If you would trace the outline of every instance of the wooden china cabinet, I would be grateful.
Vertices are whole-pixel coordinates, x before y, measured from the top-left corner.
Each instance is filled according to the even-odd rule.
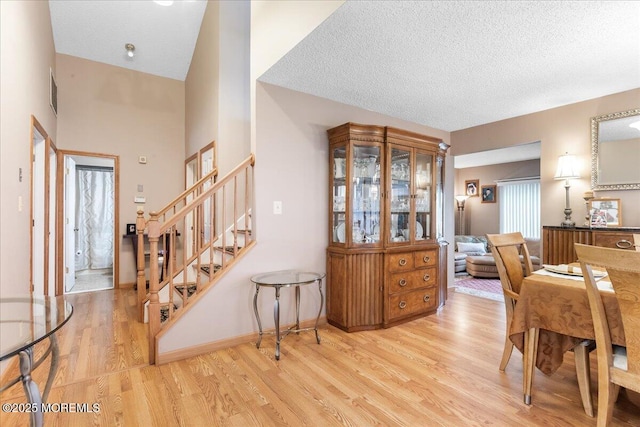
[[[330,147],[329,164],[329,245],[327,251],[327,319],[330,324],[350,332],[391,326],[433,313],[446,301],[446,243],[443,239],[444,220],[443,205],[444,162],[448,145],[436,138],[389,127],[347,123],[328,131]]]

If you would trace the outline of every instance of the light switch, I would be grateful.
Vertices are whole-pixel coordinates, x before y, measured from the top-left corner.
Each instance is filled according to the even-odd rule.
[[[273,204],[273,214],[276,215],[281,215],[282,213],[282,202],[280,201],[274,201]]]
[[[137,186],[137,190],[138,192],[142,192],[144,191],[143,188],[144,188],[142,184],[138,184]]]

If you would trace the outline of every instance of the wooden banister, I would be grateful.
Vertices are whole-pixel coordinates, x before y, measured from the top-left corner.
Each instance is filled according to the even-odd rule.
[[[252,209],[253,169],[256,160],[252,154],[221,179],[205,188],[206,184],[218,176],[216,168],[174,199],[164,208],[156,212],[151,212],[148,221],[144,217],[144,212],[138,211],[136,221],[138,245],[137,262],[137,296],[140,308],[139,319],[144,320],[146,303],[149,326],[149,361],[154,364],[157,359],[157,347],[159,336],[197,300],[200,292],[211,287],[255,242],[249,228]],[[179,249],[176,240],[178,234],[190,239]],[[148,257],[144,254],[145,237],[148,241]],[[239,197],[239,191],[244,186],[244,197]],[[238,234],[242,234],[243,244],[239,245]],[[148,294],[145,274],[148,267]],[[182,250],[182,256],[176,257],[177,250]],[[244,223],[244,231],[239,230],[239,225]],[[193,194],[191,200],[186,199]]]

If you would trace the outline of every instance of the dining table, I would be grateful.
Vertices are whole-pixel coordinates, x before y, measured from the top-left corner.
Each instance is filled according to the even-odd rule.
[[[21,381],[28,403],[19,405],[20,410],[29,413],[30,427],[39,427],[43,425],[43,407],[46,401],[57,371],[59,352],[56,334],[59,329],[68,322],[73,313],[73,306],[62,296],[38,296],[29,294],[0,298],[0,362],[18,356],[19,364],[19,375],[0,386],[0,393],[17,383]],[[32,371],[38,367],[51,354],[51,360],[44,392],[41,394],[37,384],[32,377]],[[47,338],[50,344],[45,351],[35,360],[34,346]],[[3,410],[12,406],[4,403]]]
[[[584,279],[579,271],[579,264],[572,274],[561,274],[542,269],[524,278],[514,312],[509,334],[510,341],[524,354],[523,381],[524,402],[531,405],[531,392],[535,366],[546,375],[552,375],[562,364],[565,353],[586,340],[595,340],[593,322]],[[625,337],[621,315],[614,291],[607,277],[601,277],[597,282],[604,306],[613,344],[625,346]]]

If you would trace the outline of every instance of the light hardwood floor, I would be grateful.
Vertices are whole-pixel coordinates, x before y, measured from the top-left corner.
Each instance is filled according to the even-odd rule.
[[[100,403],[100,413],[47,413],[44,417],[46,426],[209,426],[213,425],[244,426],[328,426],[332,425],[361,426],[596,426],[595,418],[586,417],[581,405],[572,353],[566,353],[565,362],[558,372],[548,378],[537,370],[534,382],[533,405],[529,407],[522,402],[522,362],[516,349],[505,374],[498,371],[504,336],[504,309],[502,303],[452,292],[446,306],[437,314],[389,329],[348,334],[325,324],[321,331],[322,343],[318,345],[312,332],[289,336],[283,341],[281,361],[274,361],[274,337],[266,336],[259,350],[251,343],[160,366],[148,366],[145,327],[134,320],[135,294],[131,289],[70,295],[75,314],[60,332],[61,364],[48,402],[55,403]],[[640,426],[640,408],[631,404],[622,392],[614,412],[613,426]],[[27,415],[1,412],[0,423],[3,427],[28,425]],[[0,396],[2,403],[25,402],[21,385],[16,385]],[[43,387],[47,368],[46,363],[34,372],[34,379]],[[597,378],[595,357],[592,353],[592,379]]]

